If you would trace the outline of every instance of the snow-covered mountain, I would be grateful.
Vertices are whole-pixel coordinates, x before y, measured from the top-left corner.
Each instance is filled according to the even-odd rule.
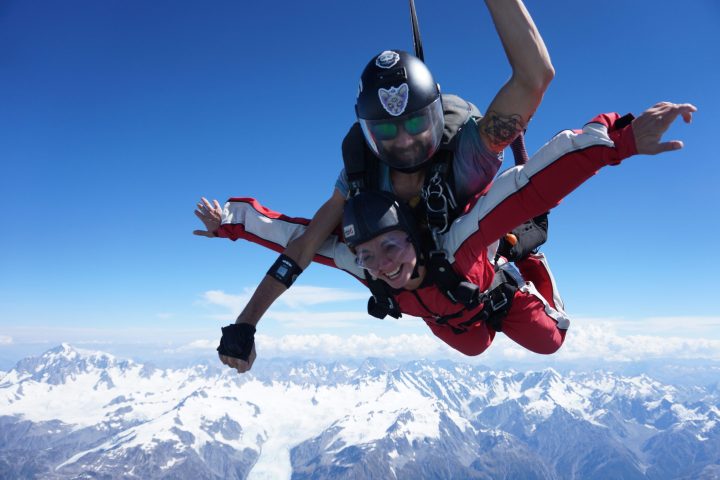
[[[531,372],[497,371],[448,362],[389,363],[372,359],[359,364],[264,359],[246,376],[205,364],[185,369],[161,369],[63,345],[37,357],[20,361],[12,371],[0,373],[0,479],[132,478],[217,479],[261,478],[276,479],[446,478],[451,479],[611,479],[720,478],[720,392],[717,386],[687,388],[663,384],[644,375],[630,377],[601,372],[561,374],[551,369]]]

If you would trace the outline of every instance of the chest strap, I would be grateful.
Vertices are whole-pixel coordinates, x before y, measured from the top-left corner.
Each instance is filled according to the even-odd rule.
[[[482,303],[482,309],[470,319],[455,325],[450,325],[449,321],[458,317],[464,312],[460,312],[435,319],[435,323],[448,326],[457,334],[465,333],[471,327],[483,322],[497,332],[502,331],[502,322],[511,308],[514,296],[521,284],[521,277],[508,263],[498,267],[489,289],[478,295],[478,304]]]
[[[368,314],[377,318],[382,319],[389,315],[394,318],[399,319],[402,315],[399,306],[389,285],[380,279],[375,279],[365,270],[365,278],[372,295],[368,300],[368,304],[367,308]]]

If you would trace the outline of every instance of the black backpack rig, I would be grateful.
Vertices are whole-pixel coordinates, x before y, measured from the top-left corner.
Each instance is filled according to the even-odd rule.
[[[464,205],[459,205],[456,198],[453,165],[454,151],[459,132],[471,116],[478,119],[483,116],[475,105],[455,95],[442,94],[444,129],[441,144],[431,160],[426,172],[424,185],[421,192],[421,200],[413,209],[417,221],[424,226],[420,260],[426,267],[429,281],[437,286],[452,303],[461,304],[467,309],[473,309],[483,302],[484,306],[479,314],[458,327],[451,327],[456,334],[466,331],[466,327],[479,321],[486,321],[497,331],[501,330],[502,319],[509,310],[514,293],[519,287],[519,280],[505,269],[496,267],[496,275],[489,289],[485,292],[452,269],[446,250],[439,248],[439,236],[447,231],[452,223],[460,214]],[[349,198],[363,191],[380,191],[380,159],[367,147],[360,124],[355,123],[344,139],[342,145],[343,160],[349,186]],[[395,297],[396,292],[386,282],[373,278],[366,270],[365,279],[372,295],[368,302],[368,314],[381,319],[389,315],[394,318],[401,318],[401,313]],[[525,164],[528,158],[521,133],[511,145],[516,165]],[[439,324],[447,324],[449,320],[461,316],[458,314],[434,319]],[[519,234],[529,228],[524,224],[513,231],[516,241],[522,238]],[[524,250],[529,252],[544,242],[543,237],[536,245]],[[506,249],[513,247],[505,243]]]

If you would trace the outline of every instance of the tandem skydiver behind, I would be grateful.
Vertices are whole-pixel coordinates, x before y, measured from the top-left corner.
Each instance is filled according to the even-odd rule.
[[[490,103],[484,116],[468,102],[458,97],[441,95],[438,85],[421,58],[399,50],[386,50],[373,57],[361,74],[361,87],[355,104],[357,119],[343,143],[344,161],[359,151],[361,159],[370,159],[377,167],[376,174],[355,176],[350,169],[341,174],[331,197],[290,243],[276,242],[273,236],[256,239],[282,253],[258,286],[235,323],[255,326],[276,299],[289,288],[314,257],[320,261],[333,264],[332,259],[317,257],[316,253],[340,222],[346,198],[362,176],[372,181],[364,188],[392,191],[403,200],[434,211],[438,203],[448,202],[450,208],[435,212],[442,231],[467,200],[487,187],[502,163],[502,151],[524,131],[539,105],[554,73],[546,47],[528,11],[520,0],[486,0],[486,4],[512,69],[512,74]],[[221,217],[220,204],[201,198],[195,213],[205,225],[206,230],[195,230],[196,235],[215,238]],[[220,354],[220,361],[242,373],[249,369],[252,362]],[[433,169],[436,164],[444,164],[445,172],[437,178]],[[442,185],[442,195],[436,195],[438,185]],[[442,180],[435,183],[428,181],[436,178]],[[421,190],[429,192],[421,198]]]
[[[458,277],[477,288],[467,302],[448,296],[442,284],[428,274],[427,261],[432,255],[418,232],[410,209],[390,193],[364,192],[349,199],[343,218],[343,235],[328,238],[316,255],[317,260],[344,270],[367,284],[367,275],[387,285],[387,293],[399,312],[421,317],[437,336],[454,348],[468,355],[477,355],[489,347],[497,331],[501,331],[522,346],[538,353],[551,353],[561,346],[567,322],[561,303],[554,295],[549,277],[542,270],[542,256],[530,255],[527,264],[517,263],[527,278],[496,282],[496,276],[513,277],[512,273],[492,262],[488,247],[512,227],[554,207],[568,194],[607,165],[617,165],[625,158],[638,154],[655,154],[683,148],[681,141],[662,142],[660,138],[679,114],[689,124],[696,109],[693,105],[660,102],[633,119],[632,115],[604,114],[597,116],[580,131],[564,130],[539,150],[525,166],[518,166],[503,172],[486,192],[471,203],[467,211],[436,239]],[[302,221],[264,210],[250,199],[238,199],[226,205],[217,235],[233,239],[244,238],[278,249],[305,227]],[[239,359],[251,366],[255,356],[254,325],[240,323],[224,327],[219,352],[223,355]],[[502,284],[506,287],[497,291],[495,287]],[[246,230],[261,226],[254,232]]]

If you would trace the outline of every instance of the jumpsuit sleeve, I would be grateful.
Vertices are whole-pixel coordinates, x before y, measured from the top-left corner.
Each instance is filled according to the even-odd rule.
[[[487,246],[518,225],[557,206],[563,198],[595,174],[604,166],[618,164],[623,159],[636,153],[636,149],[631,124],[615,129],[615,123],[621,117],[617,114],[603,114],[595,118],[580,131],[567,130],[559,133],[539,150],[526,165],[513,167],[500,174],[486,194],[476,197],[475,202],[466,214],[457,219],[450,231],[443,238],[443,246],[452,255],[466,242],[471,239],[477,245]]]
[[[227,238],[231,240],[243,239],[278,252],[282,253],[290,242],[301,235],[305,230],[310,222],[308,218],[290,217],[266,208],[253,198],[231,198],[224,205],[221,225],[215,233],[218,237]],[[363,271],[355,263],[355,256],[345,244],[338,230],[326,239],[314,256],[313,261],[332,267],[344,270],[357,278],[364,278]]]

